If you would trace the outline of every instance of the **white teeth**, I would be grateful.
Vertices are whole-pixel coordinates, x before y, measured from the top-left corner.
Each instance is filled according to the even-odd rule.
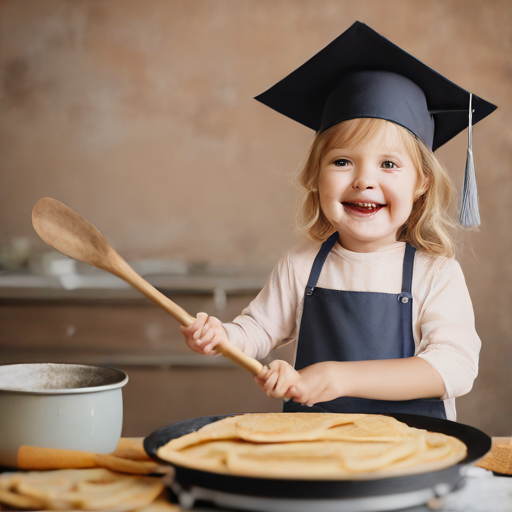
[[[360,207],[371,208],[377,208],[377,204],[373,203],[365,203],[357,202],[353,204],[355,204]]]

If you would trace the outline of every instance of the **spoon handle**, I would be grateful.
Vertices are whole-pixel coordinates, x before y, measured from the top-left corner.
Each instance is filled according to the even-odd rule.
[[[127,282],[164,310],[184,326],[190,326],[196,319],[190,315],[182,308],[156,289],[133,270],[123,258],[116,253],[116,263],[110,271]],[[230,343],[222,343],[217,348],[223,356],[244,370],[255,376],[259,374],[263,368],[262,364],[258,361],[248,356],[234,345]]]
[[[116,253],[117,258],[115,264],[110,271],[127,282],[164,310],[184,326],[189,326],[196,320],[183,309],[155,288],[132,269],[124,259]]]
[[[263,365],[255,359],[247,355],[237,347],[231,343],[223,343],[216,347],[222,354],[226,358],[244,370],[250,373],[254,376],[256,376],[263,370]]]

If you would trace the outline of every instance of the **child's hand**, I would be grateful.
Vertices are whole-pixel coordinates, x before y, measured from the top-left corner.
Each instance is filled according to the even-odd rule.
[[[217,318],[209,316],[205,313],[198,313],[195,322],[188,327],[180,326],[180,330],[184,336],[187,344],[192,350],[204,355],[215,355],[220,352],[214,349],[220,343],[229,342],[226,332],[221,322]]]
[[[301,378],[299,373],[290,365],[286,362],[281,360],[275,360],[269,364],[268,369],[264,368],[260,374],[254,378],[260,387],[271,397],[288,399],[293,398],[292,389],[299,384]]]
[[[330,389],[331,378],[333,378],[331,364],[328,362],[315,364],[298,371],[297,371],[285,361],[277,360],[269,364],[268,370],[264,369],[255,379],[255,380],[269,396],[287,399],[292,399],[296,402],[312,407],[315,403],[331,400],[337,397]]]

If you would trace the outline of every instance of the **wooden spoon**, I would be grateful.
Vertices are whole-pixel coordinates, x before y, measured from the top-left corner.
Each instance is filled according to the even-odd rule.
[[[32,224],[38,235],[47,243],[65,255],[109,272],[124,280],[139,291],[185,326],[191,325],[196,319],[156,289],[134,271],[127,263],[110,245],[106,239],[97,228],[75,212],[57,200],[50,198],[42,198],[35,205],[32,212]],[[261,363],[245,354],[231,343],[223,344],[216,346],[222,355],[243,369],[257,376],[263,368]]]

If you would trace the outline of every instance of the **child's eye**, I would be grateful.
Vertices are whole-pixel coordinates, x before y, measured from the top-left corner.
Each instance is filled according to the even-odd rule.
[[[385,161],[382,163],[382,167],[386,169],[395,169],[398,167],[394,162],[387,160],[389,161]]]
[[[350,161],[346,159],[338,159],[334,161],[334,165],[341,167],[344,167],[350,165]]]

